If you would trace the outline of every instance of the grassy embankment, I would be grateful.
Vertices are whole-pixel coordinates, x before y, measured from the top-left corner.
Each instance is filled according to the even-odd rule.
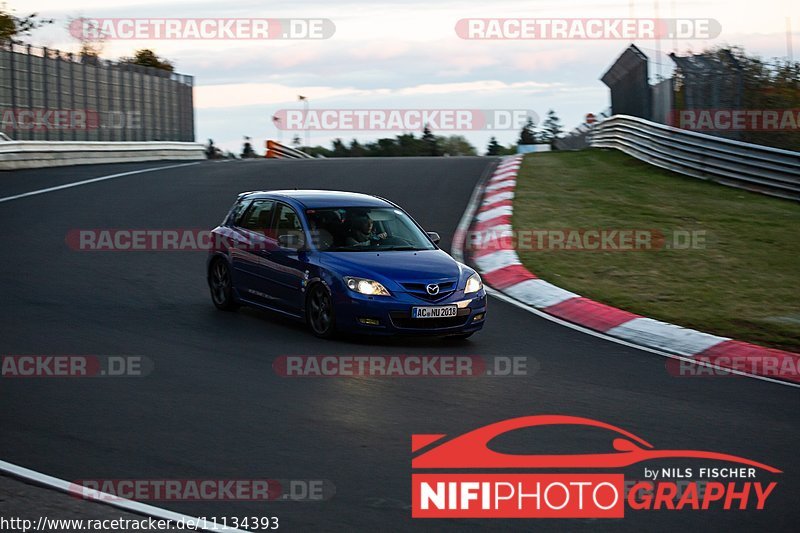
[[[707,332],[800,353],[800,205],[664,171],[613,150],[588,150],[579,152],[550,153],[527,156],[520,171],[514,204],[513,227],[518,230],[531,229],[597,228],[655,229],[665,233],[667,247],[658,251],[518,251],[523,263],[541,278],[582,295],[642,315]],[[704,237],[705,243],[687,250],[670,247],[674,234],[688,231]]]

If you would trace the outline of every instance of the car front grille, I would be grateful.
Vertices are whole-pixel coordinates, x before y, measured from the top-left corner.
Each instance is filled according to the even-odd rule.
[[[411,294],[416,297],[427,301],[436,302],[447,298],[455,292],[457,282],[452,280],[449,281],[439,282],[439,292],[435,295],[428,294],[426,289],[427,283],[401,283],[402,286]]]

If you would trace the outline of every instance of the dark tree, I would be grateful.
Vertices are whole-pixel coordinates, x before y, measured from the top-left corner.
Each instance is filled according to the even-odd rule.
[[[332,151],[320,145],[312,147],[304,147],[303,150],[306,153],[314,157],[324,157],[326,158],[334,156]]]
[[[397,136],[397,142],[399,150],[399,155],[406,156],[419,156],[428,155],[427,153],[426,146],[421,139],[416,138],[412,132],[408,134],[402,134]]]
[[[101,31],[96,22],[84,17],[67,18],[67,28],[71,37],[79,43],[80,49],[78,53],[83,63],[92,64],[98,64],[100,55],[104,47],[105,42],[108,36]]]
[[[208,143],[205,149],[205,152],[208,159],[219,159],[223,157],[220,149],[215,146],[213,139],[208,139]]]
[[[510,144],[506,147],[501,147],[501,150],[499,155],[513,155],[517,154],[517,145],[513,144]]]
[[[528,145],[537,144],[538,138],[534,123],[532,119],[528,117],[528,120],[521,130],[518,144],[523,145]]]
[[[423,130],[422,140],[424,147],[424,155],[433,156],[438,156],[442,155],[439,145],[438,140],[432,133],[427,124],[426,125]]]
[[[346,147],[341,139],[337,138],[332,143],[332,151],[333,157],[350,157],[350,150]]]
[[[543,125],[542,141],[550,143],[562,133],[563,129],[560,120],[555,111],[551,109],[548,112],[547,117]]]
[[[377,152],[375,155],[382,157],[395,157],[401,154],[398,148],[398,144],[395,139],[387,138],[382,138],[377,140]]]
[[[3,3],[0,7],[0,43],[19,43],[21,37],[30,35],[30,32],[41,27],[54,22],[54,19],[39,19],[37,12],[24,17],[17,16],[12,13],[5,10],[5,6]]]
[[[502,146],[498,142],[494,136],[490,138],[490,140],[487,149],[487,156],[496,156],[501,154]]]
[[[367,155],[367,150],[354,138],[351,143],[349,148],[350,156],[355,157],[363,157]]]
[[[248,158],[254,158],[258,156],[253,149],[249,137],[245,137],[245,140],[242,151],[241,156],[243,159]]]
[[[451,156],[473,156],[477,155],[477,151],[468,141],[463,135],[452,135],[450,136],[442,137],[438,137],[438,140],[442,153]]]
[[[120,62],[159,69],[170,72],[174,71],[174,66],[172,62],[156,55],[155,51],[148,49],[141,49],[136,51],[133,57],[126,57],[120,58]]]
[[[796,116],[796,111],[800,106],[800,62],[777,58],[769,60],[748,54],[743,48],[734,46],[711,49],[699,54],[705,64],[712,64],[716,71],[715,76],[707,76],[702,73],[685,72],[679,67],[675,76],[675,113],[688,109],[725,109],[779,111],[779,124],[790,115]],[[800,150],[800,136],[796,127],[790,124],[797,120],[790,120],[783,127],[765,131],[752,130],[748,128],[729,131],[715,131],[703,132],[734,138],[741,141],[796,151]]]

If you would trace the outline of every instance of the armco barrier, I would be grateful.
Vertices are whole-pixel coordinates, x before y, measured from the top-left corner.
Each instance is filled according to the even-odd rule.
[[[581,150],[589,147],[589,142],[590,136],[593,126],[597,121],[602,120],[611,116],[611,109],[608,108],[595,114],[587,114],[585,121],[570,132],[561,137],[557,137],[553,140],[552,145],[555,150]]]
[[[301,151],[281,144],[275,141],[268,140],[266,144],[267,151],[266,156],[267,158],[282,159],[311,159],[314,157]]]
[[[800,152],[796,152],[736,141],[676,128],[625,115],[615,115],[596,124],[592,132],[590,143],[592,147],[615,148],[651,164],[686,175],[752,191],[793,200],[800,200]]]
[[[199,160],[206,158],[203,144],[183,142],[97,142],[75,141],[54,142],[48,141],[10,141],[0,140],[0,170],[6,170],[87,164],[95,164],[150,161],[157,160]]]

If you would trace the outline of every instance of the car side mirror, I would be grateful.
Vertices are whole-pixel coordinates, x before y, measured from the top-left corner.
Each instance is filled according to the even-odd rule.
[[[296,234],[285,234],[278,237],[278,243],[281,248],[285,248],[289,249],[298,250],[302,248],[304,244],[303,240],[300,235]]]
[[[440,241],[440,237],[438,233],[436,232],[426,232],[428,236],[433,242],[433,243],[438,245]]]

